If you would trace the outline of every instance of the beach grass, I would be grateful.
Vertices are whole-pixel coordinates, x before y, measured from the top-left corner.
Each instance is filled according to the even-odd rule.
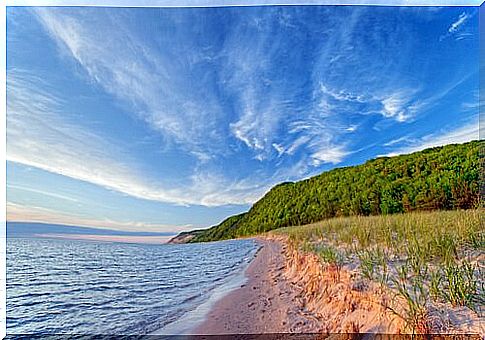
[[[484,275],[485,234],[482,219],[483,209],[438,211],[362,217],[363,216],[333,218],[309,225],[283,228],[270,232],[275,235],[287,238],[289,245],[295,249],[316,254],[324,264],[335,265],[339,268],[346,265],[357,265],[357,270],[362,278],[376,283],[406,301],[406,308],[400,310],[388,308],[406,320],[410,328],[426,331],[422,326],[429,307],[434,303],[448,304],[453,307],[464,306],[481,315],[484,304]]]

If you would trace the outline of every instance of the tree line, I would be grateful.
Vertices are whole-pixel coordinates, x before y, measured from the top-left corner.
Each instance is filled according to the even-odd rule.
[[[483,157],[480,157],[481,141],[474,141],[462,144],[456,144],[432,148],[410,154],[391,157],[382,157],[371,160],[361,165],[333,169],[311,178],[296,182],[286,182],[275,186],[262,198],[254,204],[248,212],[229,217],[219,224],[206,230],[194,231],[190,242],[200,242],[227,239],[252,235],[282,227],[303,225],[334,217],[360,215],[364,216],[386,214],[403,213],[415,211],[465,209],[478,208],[480,201],[480,181]]]

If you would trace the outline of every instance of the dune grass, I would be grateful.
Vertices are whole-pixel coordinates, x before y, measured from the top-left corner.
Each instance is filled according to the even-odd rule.
[[[312,252],[318,255],[322,262],[340,267],[346,264],[358,264],[358,271],[363,278],[374,281],[403,298],[408,305],[404,312],[399,312],[412,328],[416,328],[426,315],[427,309],[431,303],[448,303],[454,306],[465,306],[480,314],[484,304],[484,296],[483,263],[478,259],[485,255],[485,235],[482,217],[483,209],[474,210],[440,211],[364,217],[359,216],[335,218],[304,226],[282,228],[271,232],[274,234],[286,236],[291,246],[306,252]]]

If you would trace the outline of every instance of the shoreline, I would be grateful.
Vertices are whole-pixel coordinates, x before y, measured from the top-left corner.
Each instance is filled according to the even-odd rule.
[[[170,336],[177,335],[186,336],[195,335],[194,330],[195,329],[206,321],[208,314],[213,310],[215,305],[221,300],[225,299],[227,295],[236,290],[247,283],[248,279],[246,275],[246,272],[248,268],[254,261],[263,247],[263,245],[260,239],[253,239],[257,245],[257,248],[251,258],[239,272],[226,278],[223,283],[212,291],[208,299],[194,309],[187,312],[180,318],[150,333],[149,335]]]
[[[291,284],[284,276],[284,272],[286,260],[284,246],[280,241],[264,239],[256,239],[262,245],[244,272],[247,281],[239,287],[229,292],[214,304],[202,323],[192,328],[190,334],[195,335],[259,334],[266,333],[319,333],[323,331],[319,322],[310,315],[304,315],[302,302],[299,296],[301,292],[296,286]]]
[[[299,251],[283,237],[269,236],[254,239],[259,247],[245,268],[221,286],[202,306],[160,331],[152,334],[167,335],[190,335],[194,336],[252,334],[386,334],[391,335],[412,334],[413,330],[409,330],[404,319],[387,307],[391,305],[405,306],[405,302],[400,298],[385,291],[375,282],[364,282],[357,274],[356,268],[345,265],[339,268],[323,264],[316,254]],[[426,331],[417,330],[418,334],[446,334],[478,336],[483,334],[479,320],[465,311],[455,311],[454,317],[460,317],[461,322],[444,325],[437,310],[430,310],[428,316],[433,326]]]

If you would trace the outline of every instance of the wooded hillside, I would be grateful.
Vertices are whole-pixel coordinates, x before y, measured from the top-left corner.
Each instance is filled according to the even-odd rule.
[[[254,204],[248,212],[230,217],[218,225],[203,231],[198,231],[188,242],[201,242],[226,239],[256,234],[282,227],[303,225],[338,216],[393,214],[414,211],[462,209],[477,208],[479,204],[480,178],[480,140],[467,143],[432,148],[411,154],[392,157],[383,157],[371,160],[361,165],[334,169],[303,181],[283,183],[274,187],[261,199]]]

